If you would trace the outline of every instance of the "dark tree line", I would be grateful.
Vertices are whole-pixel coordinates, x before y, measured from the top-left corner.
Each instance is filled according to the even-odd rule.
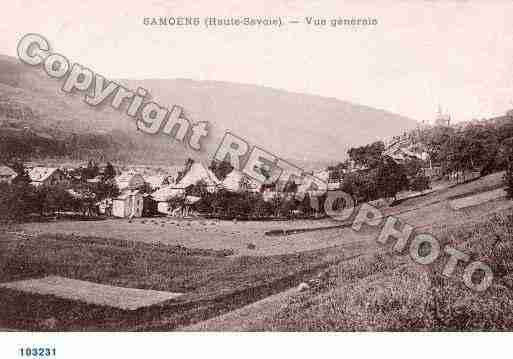
[[[85,215],[96,214],[97,203],[106,198],[112,198],[119,195],[119,191],[114,180],[115,170],[111,163],[107,164],[100,181],[90,182],[86,180],[98,176],[99,168],[94,162],[90,161],[86,167],[77,170],[81,175],[80,180],[70,180],[69,186],[64,184],[32,186],[26,169],[20,161],[3,162],[19,174],[11,183],[0,183],[0,221],[23,221],[33,215],[42,216],[51,215],[59,211],[71,211]]]
[[[216,192],[205,194],[194,206],[198,212],[224,218],[234,218],[251,219],[303,217],[311,216],[315,213],[322,213],[323,209],[322,205],[324,199],[318,202],[322,204],[318,208],[313,208],[311,199],[308,194],[301,197],[293,193],[283,194],[276,196],[266,201],[260,192],[231,192],[224,189]]]

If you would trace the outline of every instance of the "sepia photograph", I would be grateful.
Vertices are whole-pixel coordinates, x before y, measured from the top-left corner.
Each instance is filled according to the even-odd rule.
[[[131,2],[111,1],[15,0],[3,4],[0,20],[0,358],[92,358],[158,356],[171,344],[178,355],[231,357],[229,351],[254,355],[281,345],[291,351],[270,351],[277,356],[339,355],[323,339],[340,344],[353,340],[375,357],[396,339],[397,344],[430,338],[444,343],[450,333],[475,345],[507,335],[513,328],[513,21],[513,1],[432,1],[167,1]]]

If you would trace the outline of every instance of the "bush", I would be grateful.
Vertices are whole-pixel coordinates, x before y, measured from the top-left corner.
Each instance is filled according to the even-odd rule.
[[[508,195],[508,198],[513,198],[513,164],[509,164],[505,174],[504,176],[504,180],[506,187],[506,191]]]
[[[359,172],[349,173],[344,179],[341,188],[341,190],[351,195],[358,203],[363,202],[367,202],[373,200],[377,198],[377,192],[375,176],[375,171],[370,171],[366,172],[363,171]]]
[[[430,188],[430,182],[429,177],[428,177],[424,175],[417,175],[410,180],[410,189],[413,191],[422,191],[426,190]]]
[[[57,186],[45,186],[35,187],[29,184],[22,182],[12,184],[0,183],[0,221],[24,221],[31,213],[37,213],[41,215],[61,210],[73,210],[76,206],[76,201],[63,187]]]
[[[0,221],[22,220],[35,210],[38,204],[36,193],[34,187],[20,183],[18,184],[14,184],[0,183]]]
[[[214,193],[208,193],[202,196],[201,200],[194,205],[195,209],[202,213],[216,216],[234,218],[262,218],[276,216],[291,216],[293,211],[299,208],[302,203],[294,198],[296,196],[292,195],[284,198],[278,197],[271,201],[265,201],[261,193],[241,192],[231,192],[224,189]]]
[[[505,147],[506,145],[505,152],[506,152],[507,164],[506,171],[504,177],[504,184],[506,185],[506,189],[509,198],[513,198],[513,141],[505,141]]]
[[[377,198],[374,199],[382,198],[395,197],[398,192],[408,188],[409,183],[404,166],[400,165],[392,159],[385,156],[378,166],[376,172],[376,178]]]

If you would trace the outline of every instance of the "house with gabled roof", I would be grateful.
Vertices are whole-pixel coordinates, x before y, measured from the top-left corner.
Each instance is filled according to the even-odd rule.
[[[236,192],[259,192],[261,187],[261,183],[242,172],[234,168],[226,177],[222,182],[222,187],[229,191]]]
[[[143,212],[143,203],[144,199],[143,195],[140,191],[127,189],[128,190],[123,191],[119,196],[112,200],[112,213],[114,216],[122,218],[141,217]]]
[[[17,173],[11,168],[6,166],[0,166],[0,183],[6,183],[11,184],[13,180],[17,177]]]
[[[140,174],[134,171],[126,171],[115,177],[115,181],[117,186],[120,191],[129,190],[134,190],[144,188],[145,184],[144,177]]]
[[[189,169],[176,185],[176,187],[182,188],[184,189],[190,186],[197,184],[201,181],[205,183],[208,191],[210,192],[214,192],[222,186],[221,182],[215,175],[212,171],[206,168],[203,164],[198,162],[194,162]]]
[[[66,175],[61,169],[52,167],[34,167],[28,170],[28,174],[32,185],[36,186],[47,185],[53,186],[56,185],[68,185],[69,181]]]
[[[165,186],[153,193],[152,196],[157,203],[158,212],[165,214],[170,214],[173,210],[168,203],[171,198],[182,198],[186,199],[192,196],[187,196],[187,189],[192,186],[202,182],[206,185],[206,190],[212,193],[223,187],[222,184],[211,170],[207,169],[204,165],[198,162],[194,162],[180,180],[176,183]]]

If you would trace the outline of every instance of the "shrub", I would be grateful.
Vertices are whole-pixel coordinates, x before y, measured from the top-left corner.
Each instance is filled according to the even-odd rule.
[[[508,194],[508,198],[513,198],[513,165],[509,165],[507,170],[504,176],[504,179],[506,187],[506,191]]]
[[[506,186],[506,190],[509,198],[513,198],[513,146],[512,142],[508,142],[507,155],[507,166],[506,171],[504,177],[504,181]]]
[[[413,177],[410,182],[410,189],[413,191],[423,191],[430,188],[430,182],[429,177],[428,177],[424,175],[418,175],[414,177]]]
[[[260,193],[242,192],[231,192],[224,189],[214,193],[208,193],[202,196],[201,200],[195,204],[195,208],[201,212],[223,217],[244,217],[248,218],[252,217],[257,218],[269,217],[279,215],[290,216],[293,210],[295,210],[301,205],[300,201],[296,200],[293,195],[282,198],[277,198],[272,201],[265,201]]]

